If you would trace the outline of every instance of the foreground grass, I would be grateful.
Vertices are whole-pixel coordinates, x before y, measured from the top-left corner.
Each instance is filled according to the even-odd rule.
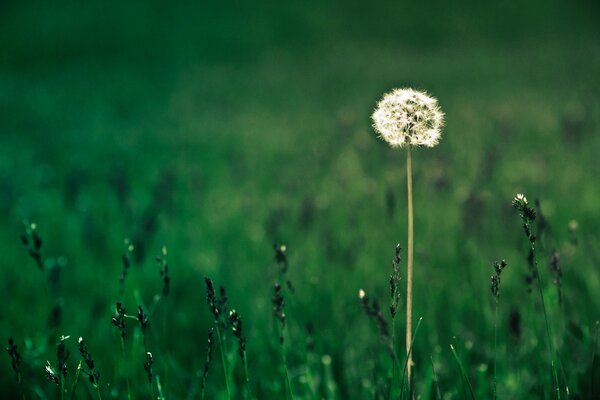
[[[210,14],[215,22],[196,25],[182,5],[169,16],[179,23],[173,39],[145,33],[145,20],[154,17],[123,9],[98,36],[86,36],[89,24],[64,21],[58,14],[48,20],[47,33],[27,42],[1,42],[6,54],[1,68],[2,142],[0,149],[0,242],[3,291],[9,304],[0,323],[2,337],[14,336],[23,354],[28,390],[53,398],[58,392],[44,377],[43,365],[56,358],[54,345],[60,335],[71,335],[70,378],[78,364],[76,339],[83,335],[105,382],[122,398],[127,384],[119,371],[129,370],[136,397],[147,396],[143,346],[134,324],[124,346],[130,361],[124,363],[118,334],[110,322],[118,296],[124,237],[133,239],[140,258],[133,261],[123,302],[130,311],[151,302],[164,285],[154,258],[165,244],[169,251],[171,295],[157,303],[153,316],[155,367],[165,398],[186,398],[205,362],[206,333],[213,320],[204,302],[203,275],[227,286],[230,302],[243,317],[248,341],[249,375],[257,398],[277,398],[281,393],[280,349],[271,309],[272,285],[278,277],[271,246],[273,242],[286,242],[295,294],[286,295],[289,373],[298,397],[310,395],[304,383],[307,364],[315,386],[325,398],[364,398],[385,388],[390,360],[361,309],[355,294],[360,287],[385,302],[393,245],[406,241],[399,226],[405,226],[402,158],[375,139],[367,120],[377,96],[394,85],[412,85],[435,92],[448,116],[444,139],[438,148],[415,154],[415,203],[421,211],[415,218],[415,317],[424,317],[414,349],[416,393],[436,395],[434,380],[443,394],[462,399],[464,379],[448,346],[452,343],[478,399],[490,395],[492,376],[494,309],[488,286],[492,260],[506,257],[510,265],[503,278],[498,320],[498,397],[528,398],[551,391],[539,303],[526,293],[527,249],[509,201],[520,190],[539,197],[550,228],[539,249],[540,270],[545,274],[552,249],[562,252],[563,305],[548,275],[544,289],[549,316],[572,393],[590,394],[593,343],[600,306],[593,295],[600,289],[598,274],[598,161],[598,44],[585,25],[551,38],[535,32],[493,35],[480,32],[481,46],[442,30],[429,35],[373,29],[374,22],[351,29],[352,8],[341,17],[341,25],[320,23],[317,12],[275,10],[283,24],[278,26],[257,13]],[[24,219],[37,222],[47,258],[65,257],[61,276],[62,323],[55,333],[48,329],[49,296],[44,277],[18,241]],[[42,28],[29,21],[25,6],[5,14],[7,38]],[[225,397],[224,378],[214,363],[207,378],[206,398]],[[0,366],[1,391],[5,398],[17,390],[7,359]],[[306,323],[313,324],[314,353],[305,354]],[[244,380],[239,360],[232,379],[239,385]],[[231,363],[236,359],[233,337],[228,337]],[[254,30],[244,17],[268,31]],[[577,231],[568,230],[572,219],[578,223]],[[520,331],[515,331],[516,312],[520,317]],[[136,53],[137,39],[147,44]],[[242,29],[225,29],[224,21]],[[81,394],[89,382],[81,378]],[[169,54],[154,58],[155,51]]]

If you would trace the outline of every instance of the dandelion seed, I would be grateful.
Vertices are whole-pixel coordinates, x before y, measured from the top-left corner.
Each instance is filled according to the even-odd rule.
[[[437,100],[426,93],[411,89],[405,88],[403,89],[396,89],[384,95],[377,105],[376,109],[372,116],[374,129],[379,133],[380,137],[393,147],[418,146],[433,147],[439,142],[444,119],[444,115],[439,106]]]

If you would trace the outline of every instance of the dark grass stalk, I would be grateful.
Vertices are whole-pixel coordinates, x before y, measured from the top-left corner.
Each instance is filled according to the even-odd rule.
[[[212,359],[214,339],[214,328],[210,328],[207,335],[207,345],[206,349],[207,353],[202,375],[201,380],[201,399],[204,400],[205,396],[205,391],[206,381]]]
[[[245,381],[244,398],[248,399],[250,390],[250,382],[248,368],[246,346],[247,339],[244,335],[243,330],[243,324],[241,318],[235,309],[232,309],[229,314],[229,320],[233,335],[235,336],[238,342],[238,354],[240,358],[242,364],[244,368],[244,377]]]
[[[82,337],[80,337],[78,342],[79,344],[79,351],[89,371],[85,371],[88,376],[90,382],[95,389],[97,394],[98,400],[102,400],[100,389],[99,380],[100,375],[95,367],[95,363],[92,356],[89,352],[85,343]]]
[[[450,347],[454,357],[460,369],[461,375],[464,381],[466,381],[468,386],[470,395],[472,399],[472,400],[476,400],[476,397],[474,393],[473,388],[464,368],[462,363],[458,355],[455,350],[454,346],[450,343]]]
[[[14,374],[14,378],[19,388],[20,393],[23,400],[26,398],[25,395],[22,377],[21,368],[21,356],[18,347],[15,343],[13,338],[11,336],[8,340],[8,346],[6,350],[9,355],[11,359],[11,365]]]
[[[431,365],[432,368],[433,378],[435,385],[437,398],[438,400],[442,400],[441,392],[439,386],[439,384],[433,359],[431,355],[430,357]]]
[[[285,341],[285,328],[286,324],[285,303],[282,286],[278,283],[275,283],[274,288],[274,294],[272,299],[274,316],[277,321],[279,337],[279,341],[281,349],[281,358],[284,375],[284,393],[285,399],[288,399],[288,390],[289,392],[289,398],[294,399],[293,389],[290,381],[288,368],[287,365],[287,359]]]
[[[229,380],[229,376],[226,358],[226,350],[221,331],[221,327],[225,327],[225,323],[223,320],[223,315],[226,310],[226,298],[224,289],[221,289],[221,296],[217,298],[213,281],[209,278],[205,276],[206,296],[207,303],[212,314],[213,314],[219,347],[221,356],[221,360],[227,393],[227,399],[231,400],[231,392]]]
[[[144,369],[147,375],[148,382],[150,387],[150,392],[153,400],[155,397],[153,381],[153,368],[154,358],[152,354],[152,353],[147,351],[146,354],[146,360],[144,363]]]
[[[399,284],[401,279],[400,276],[399,266],[401,259],[400,254],[401,248],[398,243],[395,248],[395,256],[392,262],[392,273],[389,278],[390,294],[391,301],[389,307],[391,319],[391,349],[394,359],[392,365],[392,379],[389,396],[390,400],[394,397],[394,388],[396,379],[397,367],[395,360],[398,358],[396,348],[395,324],[396,320],[395,318],[399,307],[400,297]]]
[[[401,393],[400,395],[402,400],[404,397],[404,391],[405,377],[410,363],[412,359],[411,355],[415,339],[417,334],[423,318],[421,316],[418,321],[414,332],[411,336],[411,342],[409,347],[407,353],[406,357],[401,376]],[[409,399],[412,399],[413,386],[409,384],[408,386],[409,394]]]
[[[491,277],[491,291],[494,298],[494,344],[493,367],[493,400],[497,399],[497,342],[498,314],[500,291],[501,274],[503,270],[507,265],[506,260],[496,261],[493,263],[494,273]]]
[[[517,194],[513,200],[512,204],[520,213],[525,233],[528,238],[530,245],[530,263],[533,268],[534,274],[537,281],[538,290],[542,307],[547,335],[548,349],[551,360],[551,366],[556,388],[556,396],[558,400],[561,398],[561,393],[557,370],[556,361],[555,361],[557,352],[554,346],[543,293],[543,283],[539,271],[536,253],[536,237],[532,229],[532,224],[535,220],[536,216],[535,210],[528,206],[527,198],[521,194]]]
[[[592,356],[591,376],[590,383],[590,399],[595,399],[595,372],[597,361],[597,353],[598,337],[600,329],[600,321],[596,321],[595,328],[595,334],[593,343]]]

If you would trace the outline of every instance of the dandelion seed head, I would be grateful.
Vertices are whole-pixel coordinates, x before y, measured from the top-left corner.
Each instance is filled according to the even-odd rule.
[[[439,106],[437,100],[426,93],[407,88],[394,90],[384,95],[377,105],[372,117],[374,128],[381,138],[393,147],[403,147],[407,145],[416,146],[434,147],[440,140],[444,119],[444,115]]]

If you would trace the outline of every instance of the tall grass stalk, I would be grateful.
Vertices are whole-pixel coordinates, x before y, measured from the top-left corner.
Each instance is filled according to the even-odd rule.
[[[463,380],[467,382],[467,383],[472,400],[476,400],[476,396],[475,396],[473,388],[469,379],[465,371],[462,363],[458,355],[455,350],[454,346],[450,343],[450,347],[456,361],[459,366],[461,374]]]

